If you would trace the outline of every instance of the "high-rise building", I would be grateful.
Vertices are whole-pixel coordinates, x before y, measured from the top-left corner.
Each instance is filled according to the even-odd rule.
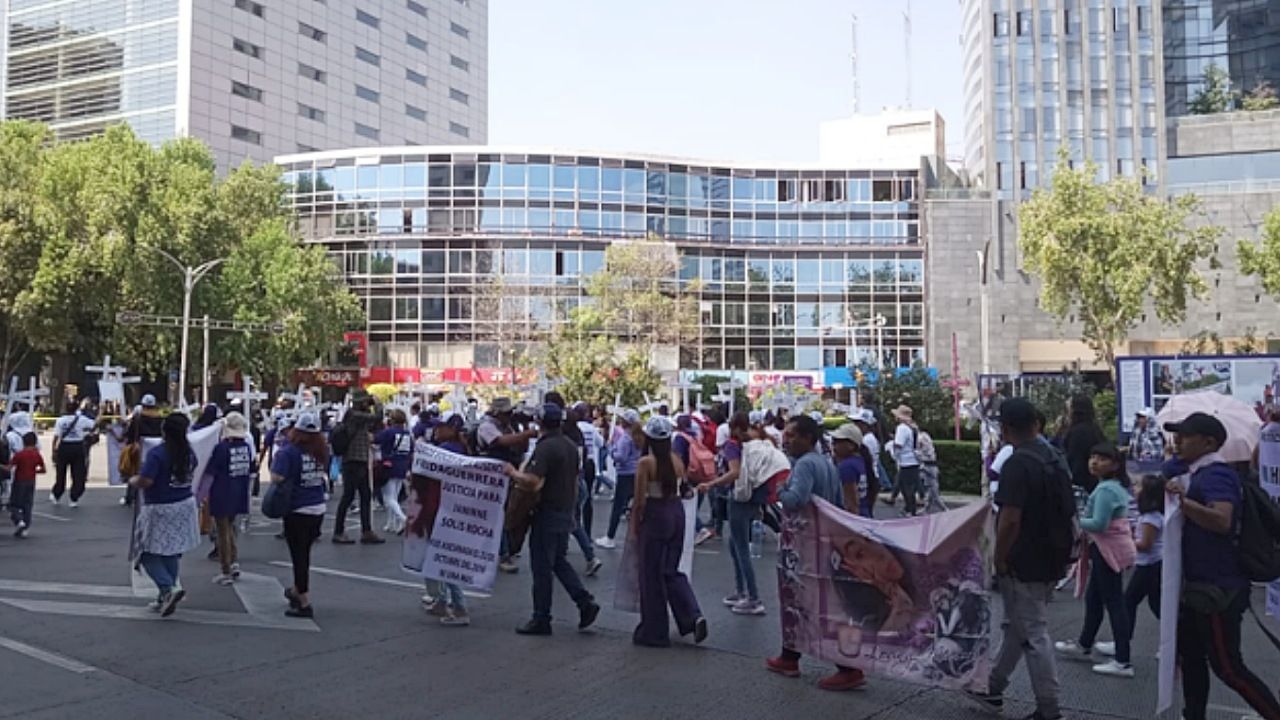
[[[1021,198],[1049,178],[1061,149],[1073,162],[1094,161],[1100,179],[1143,174],[1153,187],[1159,180],[1163,120],[1158,68],[1160,27],[1157,0],[963,0],[966,134],[965,169],[973,182],[1004,198]]]
[[[1233,92],[1249,92],[1263,82],[1280,91],[1280,0],[1167,0],[1163,5],[1163,56],[1165,109],[1169,118],[1191,113],[1191,102],[1203,87],[1205,73],[1210,66],[1216,66],[1227,73]]]
[[[408,143],[483,143],[487,135],[487,0],[77,0],[0,0],[0,68],[3,72],[0,116],[45,121],[60,138],[84,137],[115,123],[128,123],[140,137],[153,142],[190,135],[209,143],[223,171],[247,158],[261,162],[280,154],[326,148]]]

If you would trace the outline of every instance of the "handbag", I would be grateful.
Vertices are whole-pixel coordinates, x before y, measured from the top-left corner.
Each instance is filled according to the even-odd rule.
[[[270,519],[283,519],[291,510],[292,483],[286,480],[281,482],[271,482],[262,498],[261,509],[264,516]]]

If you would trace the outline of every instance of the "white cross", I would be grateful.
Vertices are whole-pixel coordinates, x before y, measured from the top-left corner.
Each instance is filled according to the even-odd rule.
[[[673,392],[673,401],[679,399],[681,409],[685,412],[690,412],[690,391],[700,389],[702,384],[685,381],[672,384],[670,387]],[[679,398],[674,397],[676,392],[680,393]]]
[[[645,403],[637,408],[637,411],[642,414],[652,414],[660,407],[660,403],[656,403],[652,402],[646,390],[643,394]]]
[[[192,405],[188,403],[185,397],[185,392],[179,398],[179,404],[174,411],[185,415],[189,415],[194,411],[203,409],[198,405]]]
[[[417,382],[412,382],[401,386],[402,393],[410,400],[410,406],[413,399],[417,399],[424,405],[427,403],[428,395],[430,391],[430,386]]]
[[[252,417],[252,405],[254,401],[259,401],[268,399],[269,395],[264,392],[252,390],[252,381],[250,375],[243,375],[243,388],[241,392],[230,391],[226,394],[229,401],[240,400],[243,405],[244,413],[246,417]]]
[[[452,412],[463,414],[467,408],[468,399],[465,390],[465,385],[461,383],[453,383],[451,392],[443,399],[448,401]]]
[[[131,376],[125,377],[124,374],[128,369],[124,366],[111,366],[111,357],[109,354],[104,356],[104,360],[100,366],[89,365],[84,368],[86,372],[100,373],[102,376],[101,380],[118,382],[122,384],[128,384],[140,382],[141,378],[137,376]]]
[[[38,387],[38,380],[36,376],[31,376],[29,380],[29,386],[28,390],[22,391],[16,391],[17,380],[16,376],[11,382],[11,389],[10,393],[7,397],[7,408],[17,403],[25,403],[29,411],[34,412],[37,398],[49,396],[49,389]]]
[[[617,393],[613,404],[606,407],[606,411],[612,414],[612,425],[617,426],[619,415],[626,410],[621,404],[622,393]]]
[[[713,397],[713,400],[724,402],[727,401],[729,406],[729,414],[731,418],[735,411],[736,395],[735,391],[744,387],[744,384],[732,379],[728,383],[717,383],[719,394]]]
[[[296,409],[304,407],[304,403],[305,395],[308,391],[312,392],[312,400],[313,404],[315,394],[314,389],[308,388],[304,383],[300,383],[297,389],[296,393],[280,393],[280,400],[291,401]]]

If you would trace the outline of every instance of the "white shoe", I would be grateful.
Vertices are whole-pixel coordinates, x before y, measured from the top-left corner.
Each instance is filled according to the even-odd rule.
[[[731,608],[743,601],[747,597],[739,593],[735,593],[723,598],[723,604],[726,606]]]
[[[238,563],[232,563],[230,567],[231,569],[231,577],[234,579],[238,579],[241,573],[240,567]]]
[[[123,497],[119,499],[119,505],[124,506],[127,504],[127,498]]]
[[[614,540],[606,536],[595,539],[595,546],[605,549],[616,549],[617,546],[615,540]]]
[[[1094,665],[1092,669],[1094,673],[1116,677],[1132,678],[1136,676],[1132,664],[1122,664],[1114,660],[1114,659],[1102,664]]]
[[[761,616],[766,614],[766,609],[762,601],[745,598],[730,608],[734,614],[745,615]]]
[[[49,496],[49,502],[54,505],[60,505],[60,499],[51,493]]]
[[[585,575],[588,577],[594,577],[602,567],[603,563],[598,558],[594,558],[586,564]]]
[[[456,613],[450,609],[447,614],[441,617],[439,621],[441,625],[451,627],[465,627],[471,624],[469,614],[465,613]]]
[[[226,586],[232,585],[234,582],[234,578],[228,574],[220,574],[212,577],[212,582],[217,585]]]
[[[69,503],[69,507],[72,508],[78,508],[78,501],[70,501]]]
[[[1082,647],[1074,640],[1058,641],[1054,643],[1055,650],[1061,653],[1069,655],[1076,655],[1084,657],[1091,657],[1091,651]]]
[[[1100,655],[1107,657],[1114,657],[1115,655],[1116,647],[1114,642],[1096,642],[1093,647]]]

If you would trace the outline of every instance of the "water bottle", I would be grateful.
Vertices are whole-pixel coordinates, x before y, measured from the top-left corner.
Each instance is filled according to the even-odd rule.
[[[752,520],[749,545],[750,558],[757,559],[762,557],[763,533],[763,523],[759,520]]]

